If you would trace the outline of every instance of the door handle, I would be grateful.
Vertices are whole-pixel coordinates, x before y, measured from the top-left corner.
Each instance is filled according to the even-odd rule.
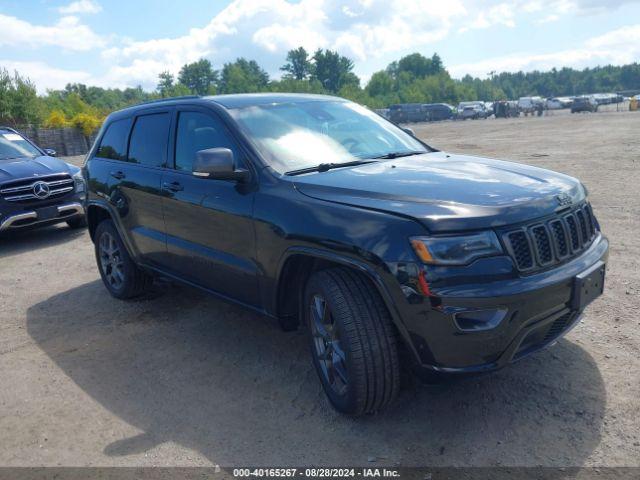
[[[127,176],[121,171],[113,171],[109,174],[114,178],[120,180],[124,179]]]
[[[163,182],[163,189],[175,192],[182,191],[184,187],[178,182],[170,182],[172,183],[167,182]]]

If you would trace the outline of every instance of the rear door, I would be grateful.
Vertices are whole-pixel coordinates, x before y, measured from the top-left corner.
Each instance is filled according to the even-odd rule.
[[[132,120],[132,126],[128,141],[126,161],[113,165],[109,173],[112,183],[110,201],[117,207],[122,225],[126,231],[136,254],[145,262],[154,265],[163,265],[166,259],[166,237],[161,198],[162,194],[161,184],[163,169],[166,165],[169,148],[169,135],[174,109],[170,107],[149,109],[138,112]]]
[[[250,305],[258,305],[258,268],[255,259],[255,240],[252,217],[253,213],[254,188],[252,184],[240,184],[236,182],[197,177],[192,174],[192,165],[197,151],[212,148],[228,148],[233,151],[237,167],[248,168],[243,151],[223,122],[214,112],[204,108],[184,106],[177,109],[173,154],[174,163],[166,172],[162,180],[164,191],[163,207],[167,236],[168,261],[171,270],[181,277],[219,293]]]

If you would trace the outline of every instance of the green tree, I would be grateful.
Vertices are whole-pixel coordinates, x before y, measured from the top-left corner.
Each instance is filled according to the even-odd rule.
[[[268,90],[273,92],[306,93],[321,94],[326,93],[321,83],[316,80],[296,80],[292,78],[283,77],[281,80],[271,81],[268,86]]]
[[[402,72],[407,72],[415,78],[421,78],[430,75],[434,75],[439,73],[444,69],[440,57],[435,53],[431,59],[425,57],[419,53],[413,53],[402,58],[397,62],[396,75]]]
[[[386,71],[379,71],[372,75],[366,87],[368,94],[373,97],[385,97],[393,93],[395,89],[395,83],[393,77]]]
[[[337,93],[343,86],[351,84],[359,86],[359,79],[352,71],[354,66],[353,61],[335,51],[318,49],[314,54],[313,59],[314,63],[313,72],[313,78],[317,79],[329,93]]]
[[[38,125],[43,121],[45,112],[41,100],[37,95],[36,87],[28,78],[22,77],[17,71],[12,75],[5,69],[0,69],[0,122],[12,125],[20,125],[31,124]]]
[[[160,73],[158,77],[159,81],[156,90],[161,98],[176,97],[188,95],[192,93],[189,87],[181,83],[175,83],[173,75],[170,72],[166,71]],[[211,92],[212,86],[209,87]]]
[[[238,58],[235,62],[225,64],[223,68],[219,84],[220,93],[236,93],[257,92],[266,90],[269,81],[269,77],[266,71],[261,68],[256,61],[252,60],[249,61],[243,58]]]
[[[218,72],[213,69],[210,61],[206,59],[201,59],[196,62],[184,65],[180,71],[178,77],[178,81],[190,89],[192,93],[200,95],[205,95],[210,93],[211,86],[216,84],[218,77]]]
[[[168,93],[173,89],[174,85],[174,77],[169,71],[164,71],[159,74],[158,77],[157,91],[163,98],[169,96]]]
[[[307,52],[303,47],[299,47],[298,49],[288,51],[286,59],[287,63],[280,68],[281,71],[287,72],[285,76],[290,77],[296,80],[302,80],[306,79],[311,75],[313,66],[310,60]]]

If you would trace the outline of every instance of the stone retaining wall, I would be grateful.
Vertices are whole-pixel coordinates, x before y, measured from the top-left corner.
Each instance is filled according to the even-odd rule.
[[[20,132],[29,138],[42,148],[50,148],[56,150],[57,154],[61,156],[73,156],[86,154],[89,150],[95,138],[95,134],[90,137],[85,137],[81,131],[75,128],[38,128],[28,126],[15,128]]]

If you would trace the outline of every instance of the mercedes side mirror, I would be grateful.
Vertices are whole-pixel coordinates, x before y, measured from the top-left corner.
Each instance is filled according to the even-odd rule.
[[[244,169],[236,169],[233,152],[227,148],[210,148],[212,149],[201,150],[196,153],[196,157],[192,169],[193,175],[198,177],[225,180],[245,181],[249,176],[249,171]]]
[[[46,148],[45,147],[44,152],[47,156],[54,157],[58,156],[56,150],[48,148]]]

